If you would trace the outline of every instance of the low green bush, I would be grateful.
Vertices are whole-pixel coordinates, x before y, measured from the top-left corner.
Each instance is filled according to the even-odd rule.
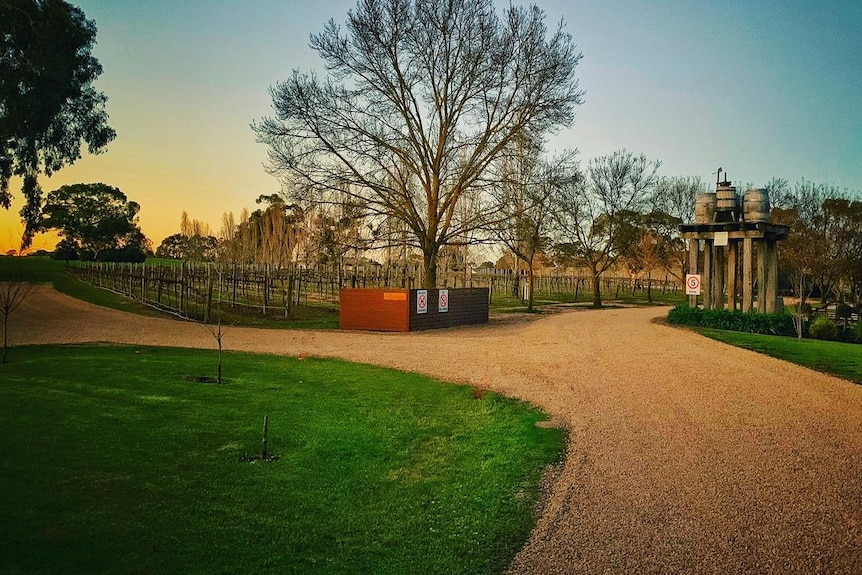
[[[809,334],[812,338],[824,340],[835,340],[838,336],[838,326],[826,316],[818,316],[811,324],[809,327]]]
[[[862,343],[862,319],[853,325],[851,329],[851,336],[852,340],[858,343]]]
[[[792,316],[785,313],[769,313],[765,314],[752,312],[732,311],[725,309],[711,309],[693,308],[687,305],[681,305],[672,309],[668,315],[668,322],[672,324],[753,333],[779,335],[795,335],[795,330]]]

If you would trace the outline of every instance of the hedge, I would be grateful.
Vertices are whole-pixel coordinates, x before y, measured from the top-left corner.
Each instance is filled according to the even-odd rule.
[[[732,311],[725,309],[705,309],[684,305],[680,305],[673,308],[668,315],[668,322],[677,325],[684,325],[734,331],[772,335],[795,335],[795,329],[792,316],[785,313],[764,313],[744,312],[737,310]]]

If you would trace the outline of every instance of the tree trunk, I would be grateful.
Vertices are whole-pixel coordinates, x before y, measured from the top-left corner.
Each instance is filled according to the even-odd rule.
[[[805,298],[803,293],[804,285],[804,274],[800,274],[799,294],[799,300],[797,308],[797,337],[800,341],[803,337],[803,314]]]
[[[437,286],[437,269],[439,248],[436,246],[426,246],[423,250],[423,263],[424,271],[422,285],[424,289],[435,289]]]
[[[593,294],[593,307],[602,307],[602,302],[600,289],[600,274],[598,270],[593,266],[592,272]]]
[[[531,260],[528,264],[528,284],[527,311],[532,313],[533,309],[534,297],[533,298],[534,290],[534,270],[533,263]]]
[[[647,289],[648,301],[650,304],[653,303],[652,297],[651,282],[651,271],[649,271],[647,277]]]

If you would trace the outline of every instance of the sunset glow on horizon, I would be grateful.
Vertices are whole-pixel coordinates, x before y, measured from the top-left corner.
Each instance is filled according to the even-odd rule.
[[[662,176],[699,176],[709,183],[718,165],[725,168],[734,182],[763,186],[772,177],[785,177],[791,185],[803,179],[859,191],[862,184],[862,4],[851,1],[823,2],[813,11],[809,4],[795,1],[768,4],[731,1],[721,4],[676,0],[653,2],[615,0],[572,2],[538,0],[551,29],[562,17],[583,58],[576,71],[586,102],[577,109],[574,127],[549,139],[549,151],[578,147],[582,164],[593,157],[625,148],[662,161]],[[257,143],[249,124],[272,113],[269,86],[287,78],[293,69],[321,71],[321,62],[308,46],[308,34],[320,32],[328,18],[342,24],[356,0],[324,0],[316,2],[257,0],[241,3],[203,0],[136,2],[129,0],[72,0],[99,28],[94,53],[105,69],[96,86],[108,96],[109,123],[118,134],[105,153],[84,158],[39,182],[45,194],[65,184],[99,182],[114,186],[141,205],[140,226],[156,248],[164,237],[178,232],[181,213],[205,222],[217,233],[223,213],[256,209],[255,198],[280,191],[279,182],[265,172],[266,147]],[[11,210],[0,209],[0,253],[19,247],[20,180],[14,178],[10,186],[15,202]],[[52,249],[57,237],[38,235],[33,249]]]

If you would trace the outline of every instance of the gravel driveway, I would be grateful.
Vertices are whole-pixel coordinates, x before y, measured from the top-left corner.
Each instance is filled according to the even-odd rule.
[[[566,462],[548,487],[547,502],[533,534],[512,565],[511,573],[831,573],[862,574],[862,387],[653,322],[668,311],[661,308],[570,310],[532,321],[496,317],[488,325],[409,334],[346,332],[281,331],[231,327],[223,339],[228,349],[295,355],[332,356],[424,373],[446,380],[481,385],[537,404],[571,432]],[[80,302],[41,286],[10,319],[10,343],[107,342],[213,348],[215,341],[202,325],[129,314]]]

